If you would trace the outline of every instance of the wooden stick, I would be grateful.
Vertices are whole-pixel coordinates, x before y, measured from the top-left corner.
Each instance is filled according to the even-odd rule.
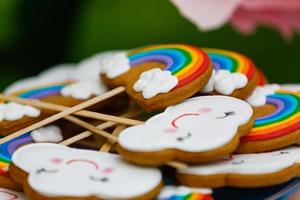
[[[75,117],[71,116],[66,116],[65,118],[70,121],[78,125],[83,127],[92,132],[100,135],[109,139],[110,140],[114,141],[114,142],[118,141],[118,138],[115,136],[94,126],[79,119]]]
[[[179,169],[185,169],[189,166],[187,164],[175,161],[170,161],[172,162],[168,162],[167,165],[174,168]]]
[[[75,106],[53,115],[41,121],[30,126],[20,130],[12,134],[1,139],[0,140],[0,144],[2,144],[8,141],[27,133],[46,125],[51,123],[59,119],[71,114],[75,112],[83,109],[102,101],[118,94],[124,91],[124,87],[118,87],[102,95],[93,98]]]
[[[60,143],[62,145],[63,145],[67,146],[72,144],[76,142],[91,136],[92,134],[93,133],[89,131],[85,131],[68,139]],[[106,122],[104,123],[103,123],[97,126],[98,129],[104,129],[109,128],[115,125],[115,123],[113,122]]]
[[[115,140],[108,139],[102,146],[100,149],[101,152],[109,152],[110,150],[114,145],[117,141]],[[122,130],[127,126],[123,125],[118,125],[114,130],[112,134],[114,136],[117,138]]]
[[[8,96],[6,95],[0,94],[0,99],[7,101],[11,101],[22,104],[40,108],[52,110],[57,111],[63,111],[68,109],[71,107],[68,107],[51,103],[45,102],[39,101],[41,100],[28,99],[24,99],[12,96]],[[76,115],[95,119],[99,120],[116,122],[117,123],[129,125],[136,125],[144,123],[141,121],[111,115],[84,110],[81,110],[74,113]]]

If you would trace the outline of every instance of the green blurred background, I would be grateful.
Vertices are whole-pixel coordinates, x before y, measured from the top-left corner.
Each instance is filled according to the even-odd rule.
[[[285,83],[292,82],[300,82],[298,77],[300,58],[300,38],[297,34],[291,41],[285,41],[279,33],[270,28],[264,27],[258,28],[255,34],[248,36],[242,35],[229,26],[210,32],[201,32],[192,24],[181,16],[173,5],[167,0],[74,0],[0,0],[0,65],[2,70],[0,74],[1,82],[0,86],[1,90],[10,83],[18,79],[35,74],[55,64],[66,62],[77,62],[86,57],[101,51],[115,49],[127,49],[153,43],[188,43],[205,47],[216,47],[239,51],[251,57],[259,67],[263,69],[271,82]]]

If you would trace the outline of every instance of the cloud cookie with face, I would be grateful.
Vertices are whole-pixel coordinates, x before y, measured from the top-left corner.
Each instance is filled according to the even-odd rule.
[[[167,108],[164,112],[149,119],[145,124],[128,128],[121,132],[119,137],[118,152],[126,159],[137,164],[148,165],[160,165],[170,161],[177,160],[188,163],[202,163],[216,160],[233,152],[237,147],[239,143],[239,138],[247,133],[252,128],[253,120],[253,111],[249,104],[241,100],[232,97],[224,96],[202,96],[189,99],[177,105]]]
[[[15,180],[22,183],[26,194],[31,199],[37,199],[54,200],[62,198],[91,199],[95,200],[106,199],[152,199],[158,194],[162,184],[162,176],[159,170],[155,168],[148,168],[132,165],[124,161],[117,155],[95,151],[74,149],[55,144],[50,144],[45,143],[41,144],[33,144],[22,147],[15,152],[12,159],[13,163],[10,168],[10,172]]]
[[[249,188],[254,187],[265,187],[283,183],[295,177],[300,177],[300,146],[293,146],[275,151],[265,153],[247,154],[238,154],[230,156],[227,158],[217,162],[196,166],[191,166],[185,169],[178,170],[177,177],[182,184],[194,187],[211,187],[213,188],[226,186],[243,187]]]

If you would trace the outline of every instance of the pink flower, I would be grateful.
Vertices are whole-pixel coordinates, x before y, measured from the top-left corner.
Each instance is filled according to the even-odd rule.
[[[300,32],[300,0],[171,0],[177,7],[183,16],[184,16],[191,21],[201,30],[206,31],[216,29],[229,22],[238,30],[243,33],[251,33],[256,29],[257,25],[264,25],[274,27],[280,31],[286,38],[291,38],[294,32]]]

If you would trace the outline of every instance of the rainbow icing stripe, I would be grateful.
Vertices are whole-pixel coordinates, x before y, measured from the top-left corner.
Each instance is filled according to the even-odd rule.
[[[40,99],[45,98],[49,96],[59,95],[61,90],[66,86],[72,82],[70,81],[65,81],[67,82],[52,83],[54,84],[45,85],[28,89],[23,90],[11,93],[13,94],[11,95],[15,95],[21,98],[29,99]]]
[[[241,54],[234,52],[225,50],[205,48],[204,50],[209,56],[212,61],[213,61],[215,70],[224,69],[222,70],[227,70],[233,73],[235,72],[239,72],[245,75],[248,79],[249,80],[251,80],[257,72],[257,70],[252,61],[247,57]]]
[[[211,195],[196,193],[195,192],[191,193],[182,195],[174,195],[167,198],[160,199],[163,200],[213,200],[212,196]]]
[[[253,141],[265,140],[272,139],[287,135],[296,131],[300,129],[300,93],[290,91],[282,90],[277,90],[275,94],[267,96],[267,104],[275,105],[276,111],[268,115],[255,119],[254,127],[252,129],[246,136],[242,137],[242,142]]]
[[[173,89],[181,87],[191,82],[203,74],[209,66],[210,62],[207,54],[198,48],[191,46],[187,45],[175,44],[169,45],[157,45],[149,46],[142,48],[129,52],[128,57],[130,61],[130,65],[132,66],[146,62],[155,61],[160,62],[166,64],[166,68],[164,70],[170,71],[173,76],[177,77],[178,82],[177,86]]]
[[[11,157],[13,153],[14,153],[16,149],[25,144],[27,144],[33,142],[33,141],[29,133],[26,134],[21,136],[7,142],[1,145],[0,146],[0,176],[9,176],[7,170],[9,165],[11,161]]]

